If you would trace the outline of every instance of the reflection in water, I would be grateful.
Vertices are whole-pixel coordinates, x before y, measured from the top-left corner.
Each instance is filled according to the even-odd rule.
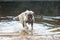
[[[7,20],[1,20],[0,25],[0,33],[17,33],[21,32],[21,31],[23,28],[20,22],[18,21],[17,21],[9,20],[11,21]],[[54,34],[56,32],[50,32],[50,28],[51,30],[55,25],[50,24],[43,22],[41,23],[34,23],[33,28],[33,35],[39,35],[50,34]],[[11,18],[11,17],[10,16],[10,18]],[[30,26],[29,25],[29,27],[30,27]]]

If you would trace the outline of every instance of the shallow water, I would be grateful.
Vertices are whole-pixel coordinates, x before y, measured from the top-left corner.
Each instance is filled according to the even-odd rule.
[[[21,32],[22,28],[23,29],[22,25],[19,21],[7,20],[0,20],[0,33],[5,33],[3,34],[8,33],[17,33]],[[41,23],[34,23],[33,28],[33,35],[41,35],[50,34],[54,34],[58,32],[51,32],[50,29],[54,29],[52,28],[56,26],[48,23],[43,22]],[[28,25],[30,29],[31,29],[30,26],[31,25]],[[11,16],[10,18],[12,18]],[[8,18],[9,18],[9,17],[8,16]]]
[[[23,29],[22,24],[19,21],[0,22],[0,33],[18,33],[21,32],[22,29]],[[49,25],[51,26],[54,26],[54,25],[51,25],[46,23],[39,24],[39,23],[34,23],[34,25],[33,25],[33,33],[34,33],[34,35],[41,35],[41,34],[51,34],[51,32],[47,30],[49,30],[49,28],[51,28],[51,27],[49,27]],[[32,29],[30,28],[30,29]],[[46,24],[47,24],[47,25]],[[30,27],[30,26],[29,27]]]

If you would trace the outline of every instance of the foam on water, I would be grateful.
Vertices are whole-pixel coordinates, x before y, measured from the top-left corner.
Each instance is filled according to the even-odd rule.
[[[23,29],[22,24],[18,21],[11,21],[7,22],[0,22],[0,33],[10,33],[19,32]],[[52,34],[52,32],[48,31],[48,28],[51,28],[48,26],[46,26],[43,24],[34,23],[33,28],[34,29],[33,32],[35,35],[46,34]],[[32,26],[28,25],[30,28],[28,29],[31,29],[31,27]],[[47,23],[47,25],[48,25],[48,24]]]
[[[16,32],[22,29],[22,27],[21,23],[20,23],[17,21],[11,21],[9,22],[0,22],[0,32],[7,33],[12,32]]]

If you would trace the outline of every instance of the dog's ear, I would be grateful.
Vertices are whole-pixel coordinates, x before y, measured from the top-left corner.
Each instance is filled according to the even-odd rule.
[[[35,13],[32,11],[29,12],[33,15]]]

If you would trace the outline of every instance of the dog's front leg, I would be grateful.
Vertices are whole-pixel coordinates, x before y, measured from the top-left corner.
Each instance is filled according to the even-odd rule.
[[[27,34],[28,32],[28,27],[26,23],[27,22],[23,22],[23,29]]]
[[[33,36],[33,23],[31,23],[31,33]]]
[[[22,24],[24,29],[24,22]]]

